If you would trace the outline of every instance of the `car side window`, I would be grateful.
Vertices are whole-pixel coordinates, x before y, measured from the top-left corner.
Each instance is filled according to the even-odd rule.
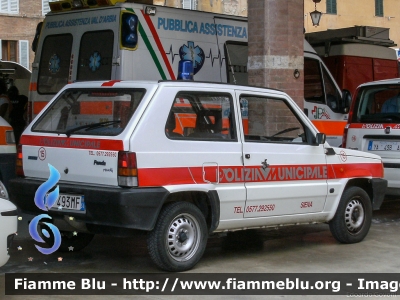
[[[166,136],[171,139],[209,140],[231,141],[237,139],[234,125],[233,104],[231,95],[222,93],[211,93],[193,92],[185,91],[177,94],[175,98],[167,119],[165,127]]]
[[[240,100],[242,119],[245,141],[248,142],[261,142],[284,143],[306,143],[305,127],[292,111],[287,103],[282,99],[262,97],[251,95],[241,95]]]
[[[305,100],[309,102],[313,102],[325,104],[325,98],[322,79],[319,61],[314,59],[306,58],[304,60],[304,96]]]

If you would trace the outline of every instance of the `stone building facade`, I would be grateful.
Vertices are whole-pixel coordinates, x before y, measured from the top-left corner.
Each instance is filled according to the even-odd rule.
[[[35,55],[31,49],[31,45],[35,35],[37,24],[43,20],[44,14],[49,11],[48,0],[0,0],[0,42],[1,40],[0,57],[3,60],[15,61],[30,69]]]
[[[304,0],[304,25],[306,32],[311,32],[350,27],[355,26],[368,26],[389,28],[390,39],[400,46],[400,4],[398,0],[354,0],[350,1],[346,0],[322,0],[316,4],[316,9],[322,13],[322,15],[319,26],[315,27],[312,24],[310,14],[315,8],[315,3],[311,0]]]

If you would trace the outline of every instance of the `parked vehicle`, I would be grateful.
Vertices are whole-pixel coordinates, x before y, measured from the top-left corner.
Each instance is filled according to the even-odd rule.
[[[357,87],[361,84],[372,81],[395,78],[399,77],[399,72],[397,56],[395,49],[389,48],[397,45],[389,37],[389,28],[385,28],[368,26],[354,26],[349,28],[333,29],[305,34],[306,38],[314,48],[327,66],[341,89],[349,90],[351,94],[355,93]]]
[[[10,124],[0,117],[0,167],[1,165],[0,172],[0,180],[4,183],[7,188],[8,186],[8,182],[10,179],[15,177],[16,148],[14,133],[12,128]]]
[[[8,195],[7,190],[3,183],[0,180],[0,267],[7,263],[10,256],[8,251],[11,246],[14,237],[17,230],[17,209],[13,203],[8,200]]]
[[[133,235],[140,231],[147,232],[150,257],[159,268],[169,271],[183,271],[194,267],[203,254],[209,234],[273,226],[327,222],[334,237],[341,243],[354,243],[362,241],[369,231],[373,209],[379,209],[387,183],[383,177],[383,165],[379,156],[369,153],[331,147],[325,140],[325,134],[319,133],[295,102],[286,93],[276,90],[236,85],[187,81],[113,81],[73,83],[65,86],[25,130],[18,148],[17,173],[19,177],[10,181],[11,200],[23,211],[32,214],[41,213],[44,208],[63,235],[59,251],[78,250],[86,246],[95,234]],[[47,198],[47,192],[55,185],[58,197]],[[45,241],[52,247],[55,238],[47,237]],[[40,186],[43,197],[34,196]],[[49,170],[60,175],[50,176]]]
[[[248,37],[247,18],[222,15],[197,11],[182,10],[169,7],[144,5],[139,3],[112,0],[96,2],[64,0],[50,2],[51,12],[46,15],[44,23],[39,23],[35,40],[32,47],[36,53],[33,65],[30,98],[30,115],[34,117],[65,84],[77,81],[106,80],[174,80],[178,78],[178,70],[180,62],[190,60],[194,64],[194,80],[240,84],[247,84]],[[319,130],[326,133],[328,140],[332,145],[339,146],[342,139],[343,130],[347,120],[349,104],[323,62],[309,44],[305,40],[304,47],[305,112]]]
[[[385,170],[385,177],[388,181],[388,187],[386,193],[389,195],[400,195],[400,78],[366,83],[358,87],[349,115],[349,121],[345,128],[345,133],[343,139],[343,146],[350,149],[354,149],[376,154],[382,157]]]

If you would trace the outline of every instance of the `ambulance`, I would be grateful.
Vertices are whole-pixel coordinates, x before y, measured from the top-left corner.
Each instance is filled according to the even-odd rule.
[[[53,249],[58,231],[61,237],[58,251],[78,251],[88,245],[95,234],[107,234],[115,236],[131,236],[141,232],[146,234],[149,254],[156,266],[165,271],[184,271],[193,268],[203,255],[209,235],[225,233],[231,231],[299,224],[328,223],[333,236],[341,243],[354,243],[362,241],[369,231],[373,211],[380,208],[387,183],[383,178],[382,159],[376,154],[332,147],[325,141],[326,135],[319,132],[303,112],[287,94],[277,90],[229,84],[182,80],[156,81],[134,81],[109,80],[71,83],[65,86],[40,112],[23,133],[17,155],[17,178],[10,181],[10,199],[25,213],[36,216],[32,227],[42,237],[34,242],[37,247]]]
[[[4,118],[0,117],[0,166],[1,164],[0,173],[0,179],[7,189],[8,186],[8,181],[15,176],[16,146],[16,141],[12,127]],[[20,95],[28,95],[31,75],[30,71],[16,62],[0,60],[0,78],[6,82],[8,88],[15,85],[18,89]]]
[[[10,124],[0,117],[0,167],[1,165],[0,172],[0,183],[5,185],[4,187],[5,191],[10,179],[15,177],[15,172],[16,150],[16,146],[14,134],[13,130]]]
[[[350,149],[354,149],[376,154],[382,157],[385,170],[385,177],[388,181],[387,195],[400,196],[400,78],[391,79],[371,82],[360,85],[356,91],[355,98],[350,111],[348,123],[345,128],[345,133],[343,137],[343,146]]]
[[[48,102],[65,84],[81,81],[104,80],[176,80],[180,62],[191,60],[194,66],[194,80],[240,84],[247,84],[248,30],[246,18],[158,6],[141,4],[123,0],[62,0],[50,2],[51,12],[46,15],[43,23],[39,23],[32,47],[36,53],[32,68],[32,78],[30,88],[30,116],[36,116]],[[348,92],[344,95],[322,61],[308,43],[304,40],[304,80],[305,98],[304,107],[306,113],[320,131],[328,135],[328,140],[332,145],[340,146],[344,127],[347,121],[349,102]]]

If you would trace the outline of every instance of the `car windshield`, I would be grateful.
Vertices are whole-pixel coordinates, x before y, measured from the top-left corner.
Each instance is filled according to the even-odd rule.
[[[353,122],[372,123],[390,123],[394,122],[395,123],[400,122],[400,84],[392,84],[390,85],[381,85],[367,86],[360,89],[357,96],[353,116]]]
[[[145,90],[141,89],[70,89],[65,91],[57,98],[32,127],[32,131],[37,132],[45,132],[72,135],[101,135],[112,136],[120,134],[124,129],[145,94]]]

